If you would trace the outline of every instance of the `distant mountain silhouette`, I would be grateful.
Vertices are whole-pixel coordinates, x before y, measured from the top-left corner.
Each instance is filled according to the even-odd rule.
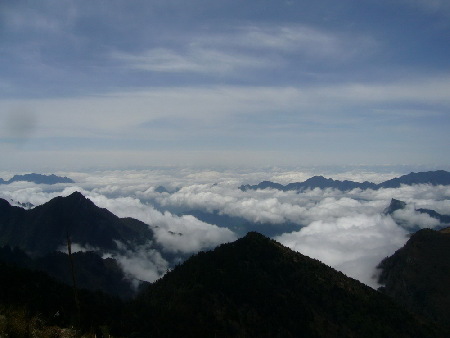
[[[256,185],[243,185],[239,188],[244,191],[249,190],[267,189],[268,188],[280,190],[285,191],[297,191],[301,192],[310,189],[321,188],[319,189],[332,188],[337,189],[343,191],[348,191],[356,188],[365,189],[376,189],[376,184],[368,182],[359,183],[347,180],[343,181],[328,179],[322,176],[315,176],[310,178],[303,182],[291,183],[284,186],[280,184],[268,181],[264,181]]]
[[[120,218],[105,209],[97,207],[94,203],[78,192],[74,192],[69,197],[57,197],[44,204],[29,210],[11,206],[6,200],[0,199],[0,246],[8,245],[12,247],[17,247],[32,255],[45,255],[66,246],[68,234],[72,242],[84,246],[88,246],[102,250],[113,250],[117,248],[116,240],[122,242],[125,246],[132,247],[152,239],[154,234],[146,223],[130,218]]]
[[[435,171],[430,171],[426,172],[412,173],[380,183],[377,188],[397,188],[401,185],[427,184],[436,185],[450,185],[450,172],[442,170]]]
[[[315,176],[303,182],[290,183],[285,185],[268,181],[264,181],[256,185],[242,185],[238,188],[243,191],[252,190],[258,190],[270,188],[285,191],[293,191],[302,192],[309,189],[321,188],[319,189],[331,188],[343,191],[349,191],[358,188],[364,190],[369,189],[392,188],[396,188],[402,185],[426,184],[439,185],[450,185],[450,173],[443,170],[436,171],[432,171],[416,173],[412,173],[377,184],[366,181],[361,183],[346,180],[342,181],[336,180],[330,178],[328,179],[322,176]]]
[[[392,198],[389,206],[384,210],[384,214],[388,215],[392,215],[395,211],[404,209],[406,206],[407,205],[406,202],[402,201]]]
[[[384,259],[379,266],[381,273],[378,281],[384,285],[380,290],[410,310],[421,314],[450,328],[450,227],[439,231],[428,229],[423,229],[413,234],[405,245],[391,256]]]
[[[243,185],[239,188],[243,191],[250,190],[261,190],[269,188],[279,190],[285,190],[285,186],[281,185],[283,184],[276,183],[269,181],[263,181],[256,185]]]
[[[10,184],[10,183],[22,181],[31,182],[38,184],[46,184],[69,183],[75,183],[72,179],[65,177],[60,177],[53,174],[49,175],[45,175],[33,173],[30,174],[18,175],[13,176],[10,180],[6,181],[2,179],[0,179],[0,184]]]
[[[435,227],[436,230],[441,229],[447,227],[450,223],[450,215],[442,215],[434,210],[422,208],[418,208],[420,209],[415,209],[415,211],[423,214],[426,214],[433,218],[437,219],[442,225]],[[393,218],[395,219],[395,211],[403,209],[407,207],[407,203],[393,198],[391,201],[389,206],[384,210],[384,214],[394,216]],[[410,231],[417,231],[421,229],[420,223],[415,226],[414,228],[408,227]],[[402,226],[402,224],[397,221],[398,224]]]
[[[386,297],[372,289],[315,260],[295,252],[257,233],[250,234],[232,243],[222,245],[210,252],[201,252],[187,260],[153,284],[133,302],[129,312],[130,318],[124,321],[129,324],[129,332],[136,336],[169,337],[227,337],[231,336],[242,337],[438,337],[441,332],[398,307]]]
[[[169,193],[169,191],[163,186],[157,186],[159,187],[155,188],[155,192],[160,193]]]

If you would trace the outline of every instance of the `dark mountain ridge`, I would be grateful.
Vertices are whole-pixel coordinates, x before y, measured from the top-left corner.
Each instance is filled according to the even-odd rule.
[[[423,229],[413,234],[405,245],[391,256],[384,259],[379,265],[381,272],[378,283],[384,285],[380,290],[410,310],[436,321],[450,329],[450,227],[439,231],[428,229]]]
[[[78,288],[93,291],[101,291],[114,296],[124,299],[130,299],[136,295],[136,291],[132,287],[132,281],[125,277],[121,268],[115,259],[109,258],[104,259],[94,252],[76,252],[72,254],[71,259],[75,270],[76,284]],[[11,249],[8,245],[0,249],[0,261],[14,266],[31,270],[44,272],[56,280],[70,286],[73,285],[72,273],[69,261],[69,256],[65,253],[56,251],[36,258],[31,258],[24,252],[17,248]],[[141,286],[148,283],[141,282]]]
[[[10,180],[6,181],[0,178],[0,184],[8,184],[21,181],[32,182],[38,184],[51,184],[49,185],[60,183],[75,183],[71,178],[57,176],[53,174],[49,175],[45,175],[41,174],[31,173],[32,174],[14,175]]]
[[[406,206],[407,205],[406,202],[398,200],[394,198],[392,198],[390,203],[388,207],[385,209],[383,213],[386,215],[392,215],[395,211],[404,209]]]
[[[113,250],[117,248],[116,240],[127,246],[140,245],[153,238],[153,233],[147,224],[131,218],[120,218],[105,209],[97,207],[94,203],[78,192],[74,192],[68,197],[57,197],[44,204],[28,210],[12,206],[5,200],[0,199],[0,246],[8,245],[12,247],[17,247],[33,255],[43,255],[58,250],[67,243],[67,236],[70,236],[72,243],[76,243],[82,246],[88,246],[105,250]]]
[[[412,173],[377,184],[366,181],[361,183],[347,180],[342,181],[329,178],[328,179],[322,176],[315,176],[303,182],[290,183],[285,185],[268,181],[264,181],[256,185],[242,185],[238,188],[243,191],[265,189],[269,188],[284,191],[296,191],[301,192],[310,189],[320,188],[321,189],[330,188],[345,191],[349,191],[358,188],[362,190],[370,189],[374,190],[384,188],[397,188],[403,185],[425,184],[438,185],[450,185],[450,173],[442,170],[435,171]]]
[[[127,278],[116,260],[101,258],[104,253],[122,254],[123,250],[132,250],[140,245],[148,243],[153,237],[153,232],[147,224],[132,218],[119,218],[107,210],[96,206],[93,202],[78,192],[74,192],[68,197],[57,197],[44,204],[28,210],[10,205],[6,200],[0,199],[0,256],[6,261],[18,266],[46,272],[50,275],[67,284],[72,285],[72,275],[70,269],[68,255],[60,251],[66,252],[69,238],[72,248],[79,244],[84,250],[95,250],[95,252],[76,252],[71,255],[76,271],[76,278],[80,287],[92,290],[101,290],[123,298],[129,298],[136,294],[132,287],[134,281]],[[118,242],[122,243],[119,248]]]
[[[401,309],[386,297],[372,289],[317,261],[293,251],[257,233],[250,234],[232,243],[224,244],[209,252],[201,252],[187,260],[153,284],[132,303],[130,312],[133,316],[124,321],[130,325],[129,330],[137,336],[192,337],[226,337],[230,336],[245,337],[425,337],[440,336],[440,331]]]
[[[120,321],[125,304],[120,299],[98,292],[92,292],[85,290],[78,290],[75,298],[73,288],[59,282],[42,272],[17,267],[0,260],[0,336],[5,337],[78,337],[80,333],[86,333],[94,331],[100,332],[102,327],[120,327]],[[63,330],[60,328],[72,328]]]
[[[162,278],[149,286],[135,299],[127,303],[100,293],[95,293],[79,290],[77,297],[71,288],[60,284],[43,274],[13,267],[0,261],[0,315],[6,314],[6,320],[13,320],[18,312],[1,312],[5,309],[25,309],[26,314],[33,317],[26,320],[28,333],[35,329],[30,326],[39,318],[49,324],[64,327],[75,325],[83,332],[101,331],[124,337],[212,337],[275,337],[447,337],[449,332],[407,312],[380,293],[318,261],[297,253],[258,233],[250,234],[232,243],[224,244],[210,252],[201,252],[176,267]]]
[[[435,227],[436,230],[442,229],[446,227],[450,224],[450,215],[444,215],[440,214],[434,210],[422,208],[417,209],[413,209],[417,212],[428,215],[432,218],[437,219],[441,224]],[[394,220],[401,226],[405,227],[404,225],[395,218],[395,211],[404,209],[407,207],[407,203],[396,199],[392,198],[390,204],[384,211],[384,215],[391,215]],[[421,224],[416,224],[411,227],[412,225],[406,226],[408,229],[413,232],[417,231],[421,229]]]

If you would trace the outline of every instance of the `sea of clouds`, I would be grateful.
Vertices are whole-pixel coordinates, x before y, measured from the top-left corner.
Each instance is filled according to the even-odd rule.
[[[411,229],[427,227],[434,228],[440,224],[437,220],[415,210],[419,208],[433,209],[442,214],[450,214],[450,187],[425,185],[405,186],[394,189],[364,190],[357,189],[347,192],[330,189],[315,189],[300,193],[289,191],[285,192],[271,189],[241,191],[238,187],[242,184],[253,184],[266,180],[284,184],[303,181],[315,175],[322,174],[326,177],[343,180],[347,179],[360,182],[367,180],[377,183],[407,173],[394,171],[342,170],[331,173],[315,169],[287,170],[276,168],[258,171],[246,170],[214,170],[167,168],[156,168],[149,170],[94,171],[90,172],[60,172],[56,174],[72,178],[76,184],[38,185],[26,182],[17,182],[7,185],[0,185],[0,197],[8,200],[13,204],[23,203],[42,204],[57,196],[67,196],[75,191],[79,191],[101,208],[106,208],[120,217],[133,217],[150,225],[155,237],[145,245],[129,250],[118,244],[118,251],[102,255],[116,258],[128,275],[141,280],[154,281],[163,275],[172,265],[201,250],[208,250],[220,244],[236,240],[247,231],[260,231],[298,252],[317,259],[374,288],[378,287],[376,266],[385,257],[391,255],[407,241]],[[407,207],[390,215],[383,213],[393,197],[407,203]],[[214,215],[217,224],[194,217],[199,214]],[[13,173],[1,173],[6,180]],[[233,219],[233,226],[226,225]]]

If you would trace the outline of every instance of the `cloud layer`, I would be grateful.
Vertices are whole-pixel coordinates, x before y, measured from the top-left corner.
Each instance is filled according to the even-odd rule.
[[[0,98],[0,150],[5,159],[5,170],[46,169],[87,170],[93,168],[133,168],[152,165],[304,165],[377,163],[447,164],[449,137],[449,82],[450,77],[448,7],[444,1],[401,0],[395,1],[366,1],[356,5],[351,0],[310,2],[281,1],[275,2],[193,1],[119,1],[109,4],[63,0],[56,4],[52,1],[43,0],[37,5],[23,1],[3,2],[0,6],[0,20],[2,24]]]
[[[392,254],[406,242],[408,232],[418,228],[439,226],[437,220],[415,210],[419,208],[433,209],[442,214],[450,214],[450,187],[425,185],[405,186],[394,189],[364,190],[356,189],[346,193],[330,189],[314,189],[298,194],[292,191],[284,192],[276,190],[242,191],[237,188],[244,183],[253,183],[266,179],[287,183],[293,178],[301,180],[320,174],[335,178],[380,181],[401,175],[392,168],[380,172],[352,169],[348,171],[337,170],[334,174],[326,171],[290,170],[276,169],[261,171],[240,170],[230,171],[166,168],[156,168],[152,170],[81,172],[60,173],[75,180],[76,184],[47,186],[21,182],[0,186],[0,196],[16,204],[29,202],[35,205],[41,204],[58,195],[66,196],[75,191],[80,191],[100,207],[106,208],[120,217],[133,217],[149,224],[154,233],[154,239],[149,239],[146,245],[130,250],[119,245],[116,252],[104,253],[117,259],[127,274],[137,279],[152,281],[161,276],[171,265],[200,250],[207,250],[225,242],[233,241],[248,229],[276,235],[275,239],[287,246],[304,254],[317,259],[373,287],[377,287],[375,266],[385,257]],[[391,216],[383,213],[393,197],[407,202],[407,208],[397,211]],[[215,215],[213,219],[218,220],[223,217],[220,225],[202,221],[188,213],[201,211],[205,215]],[[167,189],[156,189],[163,186]]]

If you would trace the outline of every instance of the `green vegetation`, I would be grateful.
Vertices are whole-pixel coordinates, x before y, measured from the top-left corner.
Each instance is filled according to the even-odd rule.
[[[7,333],[9,332],[11,337],[29,337],[32,330],[44,331],[48,329],[67,328],[75,327],[79,333],[85,333],[94,332],[101,327],[115,327],[120,329],[122,313],[124,305],[122,301],[99,292],[94,293],[84,290],[79,290],[80,312],[78,312],[75,302],[72,288],[56,281],[44,273],[14,267],[0,262],[0,329]]]
[[[129,332],[134,332],[139,336],[226,337],[230,336],[245,337],[427,337],[440,336],[440,332],[404,311],[383,295],[317,261],[290,250],[276,242],[256,233],[249,233],[247,236],[233,243],[223,245],[210,252],[202,252],[188,260],[151,286],[132,303],[128,316]]]
[[[56,281],[43,273],[19,268],[0,262],[0,335],[12,337],[67,337],[111,335],[117,337],[369,337],[447,337],[450,333],[406,311],[384,295],[315,260],[295,252],[257,233],[250,233],[235,242],[222,245],[212,251],[199,253],[176,267],[162,278],[149,286],[134,299],[126,302],[103,293],[78,290],[79,311],[76,304],[73,289]]]
[[[412,235],[404,247],[399,250],[393,255],[383,260],[378,267],[382,269],[379,282],[385,286],[379,290],[391,297],[411,311],[418,313],[445,326],[450,327],[450,228],[437,231],[426,229],[421,230]]]

